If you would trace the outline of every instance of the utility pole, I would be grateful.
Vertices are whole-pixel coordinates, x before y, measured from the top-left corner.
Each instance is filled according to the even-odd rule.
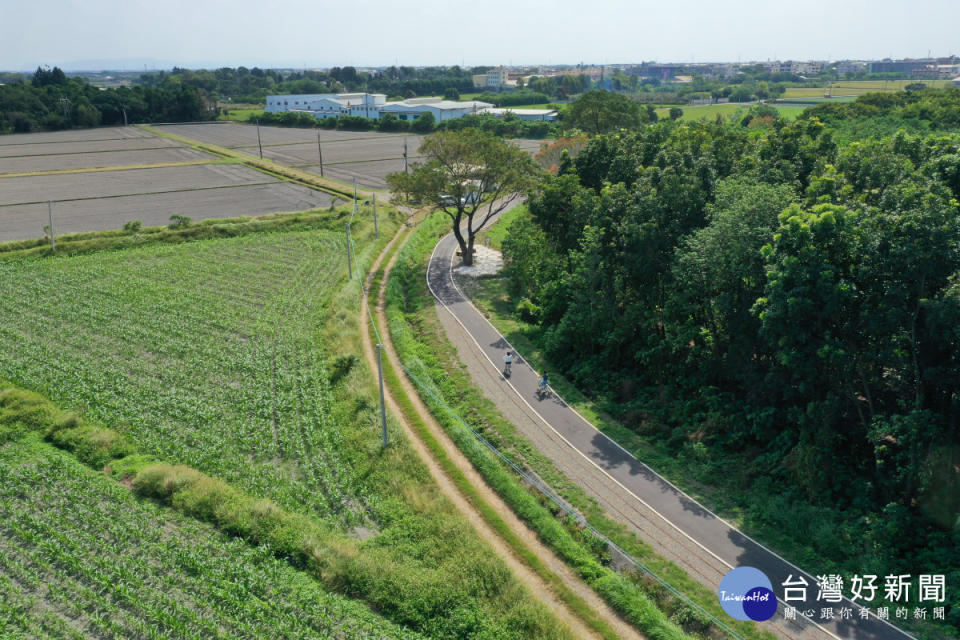
[[[256,120],[257,129],[257,133],[259,152],[259,156],[261,160],[263,159],[262,146],[260,134],[259,119]]]
[[[379,379],[379,385],[381,408],[381,414],[383,445],[385,449],[388,445],[388,437],[386,417],[383,379],[382,356],[383,344],[377,344],[378,371]]]
[[[49,230],[50,235],[51,251],[55,251],[55,236],[53,223],[52,212],[52,200],[48,200],[48,208]]]
[[[352,280],[352,269],[351,248],[350,225],[349,221],[346,224],[346,243],[348,266],[348,278]]]
[[[64,118],[65,120],[69,119],[69,107],[71,102],[67,97],[62,97],[59,101],[63,109]]]
[[[320,164],[320,176],[324,178],[323,160],[322,153],[321,138],[319,128],[317,131],[318,149]]]
[[[404,165],[404,169],[405,173],[409,173],[408,168],[408,152],[407,139],[405,136],[404,141],[404,148],[403,153]]]
[[[377,213],[377,207],[376,194],[373,194],[373,218],[375,226],[375,238],[379,238],[378,218]]]
[[[127,113],[125,105],[122,108],[123,115],[124,119],[124,127],[128,126],[128,122]]]

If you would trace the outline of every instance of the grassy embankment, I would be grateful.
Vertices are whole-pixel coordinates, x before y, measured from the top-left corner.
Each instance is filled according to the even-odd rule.
[[[436,417],[486,480],[532,529],[591,584],[608,603],[652,638],[676,637],[688,633],[717,633],[717,629],[710,629],[707,619],[685,604],[667,597],[666,590],[640,575],[624,576],[607,567],[610,560],[606,546],[533,490],[521,484],[517,476],[487,450],[434,396],[439,397],[470,425],[523,466],[530,467],[590,519],[591,523],[605,527],[604,533],[665,578],[695,596],[695,601],[715,614],[721,614],[715,595],[688,578],[682,571],[654,556],[647,546],[625,533],[623,527],[603,518],[597,505],[516,433],[514,429],[478,391],[457,361],[455,351],[443,336],[424,277],[425,264],[438,236],[448,225],[446,217],[434,217],[425,222],[402,251],[387,286],[387,312],[391,336],[400,357],[417,378],[431,390],[420,394]],[[750,624],[730,624],[746,638],[769,638]]]
[[[109,466],[114,477],[125,479],[139,496],[150,497],[286,558],[331,590],[364,601],[386,619],[436,637],[565,638],[569,633],[516,580],[436,488],[426,470],[392,424],[392,446],[381,449],[374,379],[355,354],[360,353],[359,292],[355,282],[346,282],[346,255],[342,232],[313,229],[200,240],[179,244],[155,243],[130,249],[44,259],[29,258],[0,261],[0,372],[20,387],[34,389],[79,414],[66,414],[33,395],[31,402],[40,408],[31,428],[99,470]],[[359,272],[363,272],[399,225],[399,215],[382,211],[380,240],[374,239],[368,207],[354,223]],[[343,217],[329,222],[341,229]]]

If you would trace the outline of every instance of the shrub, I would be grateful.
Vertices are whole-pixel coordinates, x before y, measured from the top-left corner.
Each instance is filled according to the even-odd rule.
[[[192,223],[192,219],[187,216],[175,214],[170,217],[170,221],[169,228],[172,229],[186,228]]]
[[[136,232],[140,230],[142,225],[142,222],[138,220],[130,221],[124,223],[123,230],[130,232]]]

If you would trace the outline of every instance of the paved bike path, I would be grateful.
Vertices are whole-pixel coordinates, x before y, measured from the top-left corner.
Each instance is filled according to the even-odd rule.
[[[791,630],[778,635],[794,638],[835,638],[857,640],[904,640],[913,637],[874,616],[864,619],[859,617],[860,606],[847,600],[837,603],[817,602],[817,583],[815,578],[743,534],[657,474],[584,419],[555,394],[543,399],[537,396],[539,375],[517,353],[509,379],[502,378],[502,394],[518,394],[531,409],[566,441],[571,449],[569,455],[583,455],[620,486],[623,493],[646,505],[700,549],[728,567],[751,566],[759,569],[769,577],[779,601],[783,602],[783,581],[801,576],[808,582],[806,602],[791,602],[800,611],[815,609],[814,625],[801,619],[798,625],[790,624]],[[473,339],[494,368],[503,369],[503,357],[507,350],[515,350],[507,341],[465,297],[454,281],[451,270],[457,245],[453,235],[447,235],[439,241],[428,265],[427,280],[432,293]],[[843,606],[852,609],[852,617],[845,619],[820,620],[820,609],[831,606],[838,617]],[[782,607],[772,622],[784,615]],[[719,584],[706,584],[715,592]]]

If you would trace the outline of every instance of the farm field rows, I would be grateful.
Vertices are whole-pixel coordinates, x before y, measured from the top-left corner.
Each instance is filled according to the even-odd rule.
[[[361,188],[383,190],[387,188],[384,178],[388,173],[403,171],[403,143],[407,141],[408,161],[416,161],[419,157],[418,152],[423,136],[406,133],[355,132],[319,129],[304,129],[269,126],[260,126],[260,139],[264,157],[288,166],[295,166],[311,173],[320,174],[320,151],[317,145],[318,130],[323,153],[324,175],[351,185],[355,176]],[[157,126],[156,129],[202,142],[235,149],[253,156],[259,156],[256,126],[226,122]],[[541,140],[515,139],[510,142],[532,153],[540,149]]]
[[[948,85],[950,81],[942,80],[870,80],[868,81],[839,81],[831,84],[831,94],[835,96],[858,96],[868,93],[901,91],[909,84],[918,82],[933,87],[941,88]],[[799,97],[823,97],[826,90],[825,86],[819,87],[788,87],[782,97],[786,98]]]
[[[329,420],[329,391],[324,387],[325,359],[314,332],[322,319],[325,301],[346,268],[342,234],[300,233],[192,243],[181,247],[155,247],[22,265],[0,264],[3,282],[0,372],[70,407],[87,407],[93,418],[117,425],[148,453],[187,464],[287,506],[301,508],[326,521],[364,521],[368,505],[349,471],[351,451],[335,446],[340,431]],[[315,455],[319,449],[330,450],[327,456]]]
[[[177,143],[167,139],[154,137],[149,139],[137,138],[125,138],[113,140],[96,140],[76,142],[55,142],[20,144],[0,144],[0,157],[17,157],[51,155],[92,153],[112,151],[131,151],[182,146]]]
[[[141,165],[210,160],[214,160],[213,156],[189,147],[171,147],[165,146],[151,149],[86,153],[51,154],[0,158],[0,175],[5,174],[73,169],[86,169],[119,166]]]
[[[147,500],[140,500],[120,484],[80,464],[74,457],[33,438],[0,446],[0,633],[6,638],[28,637],[35,638],[144,637],[159,638],[413,638],[420,637],[377,616],[361,603],[324,591],[321,586],[270,553]]]
[[[168,224],[171,215],[181,215],[197,220],[302,210],[329,206],[333,199],[328,193],[297,185],[240,165],[227,163],[212,155],[135,127],[125,127],[0,136],[0,241],[42,238],[48,221],[47,201],[54,200],[54,226],[57,234],[119,228],[128,221],[137,220],[148,226]]]
[[[517,580],[444,497],[407,443],[392,426],[391,447],[383,449],[370,372],[357,360],[359,291],[354,283],[346,284],[346,250],[343,231],[316,230],[266,233],[43,259],[0,261],[0,375],[129,438],[139,453],[197,469],[258,499],[268,499],[289,512],[306,516],[319,526],[310,541],[319,557],[336,559],[311,575],[339,593],[362,599],[391,621],[442,638],[456,638],[463,628],[491,638],[569,638],[569,633]],[[357,259],[364,265],[386,240],[374,244],[367,206],[354,222]],[[83,550],[72,564],[80,574],[100,569],[96,557]],[[385,239],[396,230],[400,216],[381,211],[380,232]],[[350,210],[346,206],[330,214],[332,228],[340,229]],[[138,582],[129,589],[143,600]],[[376,636],[362,631],[351,634],[346,637]]]
[[[327,207],[333,199],[329,194],[286,182],[275,181],[267,184],[248,183],[233,186],[204,188],[146,195],[135,195],[60,202],[54,204],[55,229],[58,234],[116,228],[131,220],[139,220],[146,226],[166,225],[173,214],[185,215],[197,220],[263,214],[281,211],[295,211]],[[48,222],[48,207],[46,203],[0,206],[0,240],[30,239],[43,236],[43,228]]]
[[[65,143],[95,141],[133,139],[152,139],[156,137],[151,134],[135,127],[101,127],[97,128],[27,133],[16,133],[0,136],[0,146],[17,145],[26,145],[52,143]]]
[[[255,183],[279,182],[280,180],[240,165],[218,164],[179,166],[138,169],[2,178],[0,182],[0,207],[30,202],[61,201],[85,198],[105,198],[124,195],[154,193],[212,187],[232,186]]]

